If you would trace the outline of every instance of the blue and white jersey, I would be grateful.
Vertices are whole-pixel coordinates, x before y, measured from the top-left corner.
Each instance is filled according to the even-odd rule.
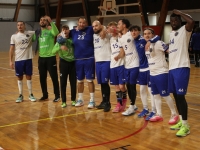
[[[117,61],[114,60],[115,57],[120,53],[119,42],[118,37],[111,37],[110,41],[111,49],[111,59],[110,68],[113,68],[118,67],[124,65],[124,58],[122,58]]]
[[[92,58],[94,57],[94,53],[93,38],[93,34],[94,34],[92,26],[90,26],[86,27],[86,28],[82,30],[78,30],[74,29],[70,30],[70,35],[72,38],[72,39],[74,46],[74,51],[75,59],[87,59]]]
[[[145,51],[146,56],[148,60],[148,63],[150,71],[150,75],[154,76],[157,75],[161,74],[168,73],[168,65],[165,58],[165,51],[168,50],[168,45],[167,45],[162,41],[158,41],[154,44],[151,44],[152,50]]]
[[[131,34],[132,33],[128,32],[125,34],[121,36],[123,37],[119,38],[120,49],[121,48],[123,48],[125,53],[125,68],[128,69],[132,68],[139,67],[139,57],[135,46],[134,39]]]
[[[179,29],[175,31],[172,31],[170,34],[169,52],[169,70],[175,69],[178,68],[189,67],[190,69],[190,61],[188,51],[190,37],[192,32],[188,32],[185,27],[185,25]]]
[[[100,34],[95,34],[93,35],[94,51],[95,60],[96,62],[105,61],[110,61],[111,59],[111,55],[110,40],[110,35],[107,34],[105,38],[103,39],[98,35]]]
[[[24,33],[19,32],[15,34],[14,33],[11,37],[10,44],[15,46],[15,61],[19,61],[24,60],[31,59],[33,58],[32,49],[32,40],[33,36],[35,33],[35,31],[24,31]]]

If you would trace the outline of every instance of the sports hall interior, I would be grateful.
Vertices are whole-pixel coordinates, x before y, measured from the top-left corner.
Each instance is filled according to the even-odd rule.
[[[170,118],[170,111],[164,100],[162,100],[162,108],[164,120],[160,122],[151,122],[145,121],[145,118],[138,118],[136,114],[129,116],[124,116],[120,113],[105,112],[100,109],[88,109],[86,104],[83,107],[75,107],[70,105],[70,85],[67,86],[67,108],[61,108],[61,101],[56,103],[52,101],[54,97],[53,90],[53,86],[50,77],[47,78],[48,86],[49,100],[32,102],[28,98],[28,92],[26,82],[24,82],[24,100],[21,104],[14,101],[18,95],[17,78],[14,70],[9,67],[9,58],[10,36],[17,32],[16,21],[24,21],[26,24],[26,30],[35,30],[40,27],[39,22],[40,17],[46,15],[50,16],[56,24],[59,30],[61,26],[67,24],[72,30],[77,24],[77,20],[80,16],[84,16],[88,21],[88,25],[91,25],[94,20],[98,20],[105,26],[112,21],[117,21],[121,18],[129,19],[132,25],[147,26],[156,26],[160,28],[160,34],[164,42],[168,43],[171,28],[170,23],[170,15],[173,9],[178,9],[192,16],[195,21],[195,27],[199,27],[200,17],[200,7],[198,0],[110,0],[108,11],[103,16],[101,9],[105,0],[0,0],[0,83],[0,112],[1,116],[0,123],[0,149],[19,150],[46,150],[59,149],[65,150],[72,149],[95,150],[191,150],[195,150],[200,149],[200,127],[199,123],[200,115],[200,67],[195,67],[194,62],[194,54],[190,51],[191,69],[188,90],[186,97],[188,104],[188,120],[191,127],[191,133],[186,137],[180,138],[175,135],[175,131],[169,129],[168,119]],[[32,78],[33,90],[34,95],[38,100],[42,95],[39,79],[38,66],[38,53],[33,57],[33,74]],[[101,101],[101,89],[95,79],[95,100],[98,105]],[[139,85],[137,85],[137,93],[136,104],[138,107],[138,114],[142,109],[142,105],[139,90]],[[115,89],[111,85],[111,109],[115,107],[116,103]],[[85,104],[89,101],[89,93],[86,80],[84,83],[84,96]],[[114,12],[112,10],[113,1],[115,3]],[[33,50],[36,48],[35,43],[33,43]],[[150,97],[147,98],[150,106]]]

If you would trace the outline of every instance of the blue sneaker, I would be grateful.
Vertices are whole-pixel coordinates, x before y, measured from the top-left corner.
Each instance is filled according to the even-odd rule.
[[[138,115],[139,118],[146,116],[148,113],[149,115],[149,111],[145,109],[143,109],[143,111],[139,114]]]
[[[145,121],[146,119],[147,121],[151,119],[156,113],[152,112],[150,112],[150,114],[146,117]]]

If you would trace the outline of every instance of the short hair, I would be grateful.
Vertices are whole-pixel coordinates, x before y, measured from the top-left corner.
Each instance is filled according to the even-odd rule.
[[[174,13],[173,12],[170,16],[170,18],[173,17],[177,18],[182,22],[181,16]]]
[[[148,28],[144,28],[144,32],[146,30],[150,30],[152,34],[156,33],[154,31],[154,29],[147,27]]]
[[[20,22],[23,23],[25,26],[25,22],[23,21],[17,21],[18,24]]]
[[[81,16],[78,18],[78,22],[80,19],[85,19],[83,20],[87,21],[85,17],[83,16]]]
[[[126,28],[129,28],[130,26],[131,25],[129,20],[127,19],[120,19],[118,20],[123,22],[122,23],[126,25]]]
[[[68,31],[69,27],[68,25],[64,25],[63,24],[62,29],[67,29]]]
[[[108,26],[117,26],[117,22],[111,21],[113,22],[108,23],[107,27]]]
[[[137,31],[141,31],[141,28],[137,25],[132,25],[129,29],[129,31],[134,31],[132,30]]]

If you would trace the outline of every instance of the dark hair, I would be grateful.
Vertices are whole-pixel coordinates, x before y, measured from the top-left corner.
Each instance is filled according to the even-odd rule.
[[[144,32],[146,30],[150,30],[152,34],[156,33],[154,31],[154,29],[147,27],[148,28],[144,28]]]
[[[182,22],[181,16],[173,13],[170,15],[170,19],[172,17],[177,18]]]
[[[69,29],[69,26],[68,25],[64,25],[63,24],[62,29]]]
[[[141,28],[140,27],[136,25],[132,25],[129,29],[129,31],[134,31],[132,30],[137,31],[141,31]]]
[[[195,29],[195,33],[200,33],[200,27],[196,27]]]
[[[17,21],[17,23],[22,22],[25,26],[25,22],[23,21]]]
[[[130,26],[131,25],[129,20],[127,19],[120,19],[118,20],[123,22],[122,23],[126,25],[126,28],[129,28]]]

